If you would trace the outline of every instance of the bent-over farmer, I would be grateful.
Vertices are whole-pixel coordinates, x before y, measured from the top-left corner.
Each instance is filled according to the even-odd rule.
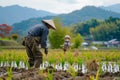
[[[49,29],[54,29],[55,31],[56,28],[54,24],[53,20],[42,20],[42,22],[41,20],[42,24],[38,24],[34,26],[33,27],[33,28],[28,31],[28,34],[25,38],[25,39],[24,43],[29,60],[28,60],[30,67],[34,67],[37,68],[41,65],[39,64],[42,64],[43,58],[43,56],[40,50],[39,51],[39,46],[40,44],[42,49],[43,47],[46,55],[48,54],[47,41],[47,36],[49,32]]]

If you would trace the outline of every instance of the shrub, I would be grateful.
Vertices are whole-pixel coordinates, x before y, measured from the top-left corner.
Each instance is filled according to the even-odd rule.
[[[74,48],[78,48],[81,44],[83,41],[83,39],[81,35],[79,34],[78,33],[76,37],[75,35],[74,42],[73,48],[74,46]]]
[[[17,40],[18,38],[18,34],[12,34],[12,39]]]

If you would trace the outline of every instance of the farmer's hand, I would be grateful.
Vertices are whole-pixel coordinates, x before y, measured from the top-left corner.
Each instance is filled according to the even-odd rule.
[[[25,46],[25,39],[22,41],[22,45]]]
[[[48,48],[45,48],[44,52],[47,56],[48,52]]]
[[[39,44],[38,47],[41,48],[41,44]]]

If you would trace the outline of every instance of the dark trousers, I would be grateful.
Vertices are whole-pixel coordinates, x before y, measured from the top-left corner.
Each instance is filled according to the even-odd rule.
[[[41,65],[43,60],[42,59],[43,57],[41,56],[43,56],[39,49],[38,45],[39,45],[35,37],[29,36],[28,35],[25,39],[25,44],[26,50],[28,57],[29,60],[28,60],[30,67],[31,67],[35,66],[33,67],[38,68],[40,65],[40,63]]]
[[[64,54],[70,47],[70,45],[66,44],[64,44],[63,47]]]

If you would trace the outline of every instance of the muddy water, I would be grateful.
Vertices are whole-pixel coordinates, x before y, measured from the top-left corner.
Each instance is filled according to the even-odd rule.
[[[47,63],[49,62],[43,62],[45,63],[41,64],[39,69],[34,69],[36,68],[30,69],[27,64],[28,63],[26,63],[22,61],[21,61],[18,63],[14,61],[11,62],[7,61],[1,61],[0,64],[0,78],[2,78],[4,80],[9,80],[10,76],[12,79],[13,80],[46,80],[46,79],[50,80],[50,78],[48,74],[48,70],[50,71],[52,76],[52,80],[90,80],[89,78],[91,75],[96,76],[96,72],[90,72],[86,71],[89,69],[86,68],[86,64],[84,62],[82,65],[74,64],[72,66],[77,74],[73,78],[72,74],[68,73],[67,70],[69,70],[70,66],[70,64],[66,62],[65,63],[63,66],[61,63],[55,64],[57,65],[51,64]],[[99,76],[101,78],[98,80],[120,80],[120,74],[119,65],[117,63],[113,62],[104,62],[100,63],[102,64],[101,68],[104,73]],[[12,71],[10,74],[10,67],[12,67]],[[44,70],[42,74],[38,72],[41,71]],[[11,76],[12,74],[12,78]],[[52,67],[49,67],[50,66]]]
[[[11,74],[12,76],[9,75],[7,70],[9,70],[9,67],[0,67],[0,78],[3,80],[10,80],[10,76],[12,80],[47,80],[45,79],[51,80],[47,72],[45,71],[43,71],[42,75],[40,72],[39,74],[39,69],[31,68],[33,69],[27,69],[29,70],[24,69],[20,68],[22,69],[14,68],[12,68],[12,74]],[[96,73],[91,72],[89,73],[82,73],[81,69],[80,71],[79,69],[76,75],[76,76],[73,77],[71,74],[66,71],[55,71],[57,70],[53,71],[51,74],[52,76],[52,80],[91,80],[89,79],[90,75],[92,75],[96,76]],[[111,73],[107,72],[105,73],[101,75],[100,74],[99,80],[120,80],[120,72],[115,73]]]

